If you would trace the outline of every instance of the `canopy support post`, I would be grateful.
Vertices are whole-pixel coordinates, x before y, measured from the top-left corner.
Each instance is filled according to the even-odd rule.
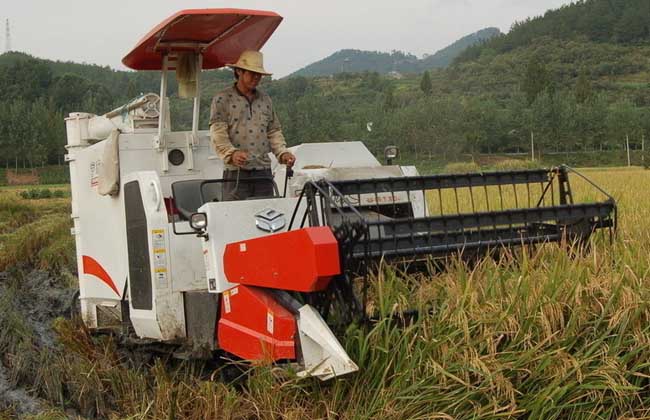
[[[154,149],[161,153],[161,167],[163,172],[168,172],[168,163],[166,153],[166,143],[164,140],[164,133],[166,121],[167,107],[167,88],[169,56],[164,53],[161,74],[160,97],[160,108],[158,124],[158,134],[154,138]]]
[[[198,52],[196,60],[197,60],[196,67],[197,68],[196,75],[196,96],[194,97],[193,116],[192,130],[193,142],[192,147],[196,146],[198,143],[199,115],[200,113],[200,104],[201,92],[200,77],[202,69],[202,65],[203,57],[201,53]]]
[[[188,170],[194,170],[194,161],[193,150],[199,145],[199,138],[198,133],[199,125],[201,89],[200,82],[200,76],[202,68],[203,55],[199,52],[196,57],[196,92],[193,104],[193,110],[192,131],[190,135],[186,136],[187,150],[187,156],[188,160],[187,165]]]

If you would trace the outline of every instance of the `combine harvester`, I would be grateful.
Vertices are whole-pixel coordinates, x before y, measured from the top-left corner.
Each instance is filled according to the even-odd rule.
[[[199,131],[200,69],[215,69],[236,61],[242,51],[261,48],[283,19],[273,12],[231,9],[182,10],[151,30],[122,61],[131,69],[162,71],[160,95],[148,94],[102,116],[74,112],[66,119],[72,190],[72,214],[78,263],[80,312],[84,323],[93,331],[116,331],[128,342],[171,348],[180,357],[213,358],[219,351],[246,360],[285,362],[296,366],[300,375],[328,379],[357,370],[325,320],[341,323],[364,313],[365,288],[356,284],[379,260],[425,260],[461,252],[484,253],[506,247],[586,238],[597,229],[615,227],[616,207],[613,199],[594,186],[605,198],[592,203],[574,203],[567,168],[420,177],[413,166],[382,165],[360,142],[302,144],[291,148],[298,161],[293,175],[275,161],[273,179],[243,179],[236,182],[274,183],[275,196],[231,202],[223,199],[222,162],[212,153],[208,131]],[[188,64],[194,68],[195,93],[192,131],[171,131],[167,93],[168,72]],[[387,148],[387,158],[395,158],[396,148]]]

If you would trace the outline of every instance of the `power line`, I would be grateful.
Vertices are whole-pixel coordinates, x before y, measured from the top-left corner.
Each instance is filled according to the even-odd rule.
[[[9,19],[6,19],[6,23],[5,40],[5,52],[7,52],[11,51],[11,43],[10,28],[10,24]]]

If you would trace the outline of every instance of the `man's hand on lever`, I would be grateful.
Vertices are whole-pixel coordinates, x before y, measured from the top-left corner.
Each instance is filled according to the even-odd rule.
[[[292,168],[295,163],[296,159],[294,155],[293,154],[289,152],[284,152],[280,157],[280,162],[281,164],[285,164],[288,168]]]
[[[238,167],[242,167],[248,162],[249,158],[249,153],[246,151],[241,150],[237,150],[232,154],[231,159],[231,164],[232,164]]]

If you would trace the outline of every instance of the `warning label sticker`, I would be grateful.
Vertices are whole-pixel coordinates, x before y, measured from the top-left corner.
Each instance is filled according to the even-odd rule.
[[[159,288],[163,288],[167,287],[168,283],[167,282],[167,277],[165,272],[156,272],[156,277],[157,283]]]
[[[91,188],[97,187],[98,185],[100,168],[102,164],[101,160],[98,160],[90,162],[90,184]]]
[[[163,229],[153,229],[152,232],[152,244],[154,249],[165,249],[165,230]]]
[[[165,229],[153,229],[151,232],[152,237],[153,257],[153,262],[155,275],[158,287],[168,287],[167,274],[167,256],[165,242]]]
[[[227,290],[223,295],[224,309],[226,313],[230,313],[231,311],[230,298],[230,294]]]
[[[267,312],[267,331],[272,334],[273,334],[274,330],[274,316],[272,312],[268,311]]]
[[[203,252],[204,266],[206,270],[206,272],[209,272],[209,266],[210,268],[209,259],[209,253],[208,249],[204,249]]]

